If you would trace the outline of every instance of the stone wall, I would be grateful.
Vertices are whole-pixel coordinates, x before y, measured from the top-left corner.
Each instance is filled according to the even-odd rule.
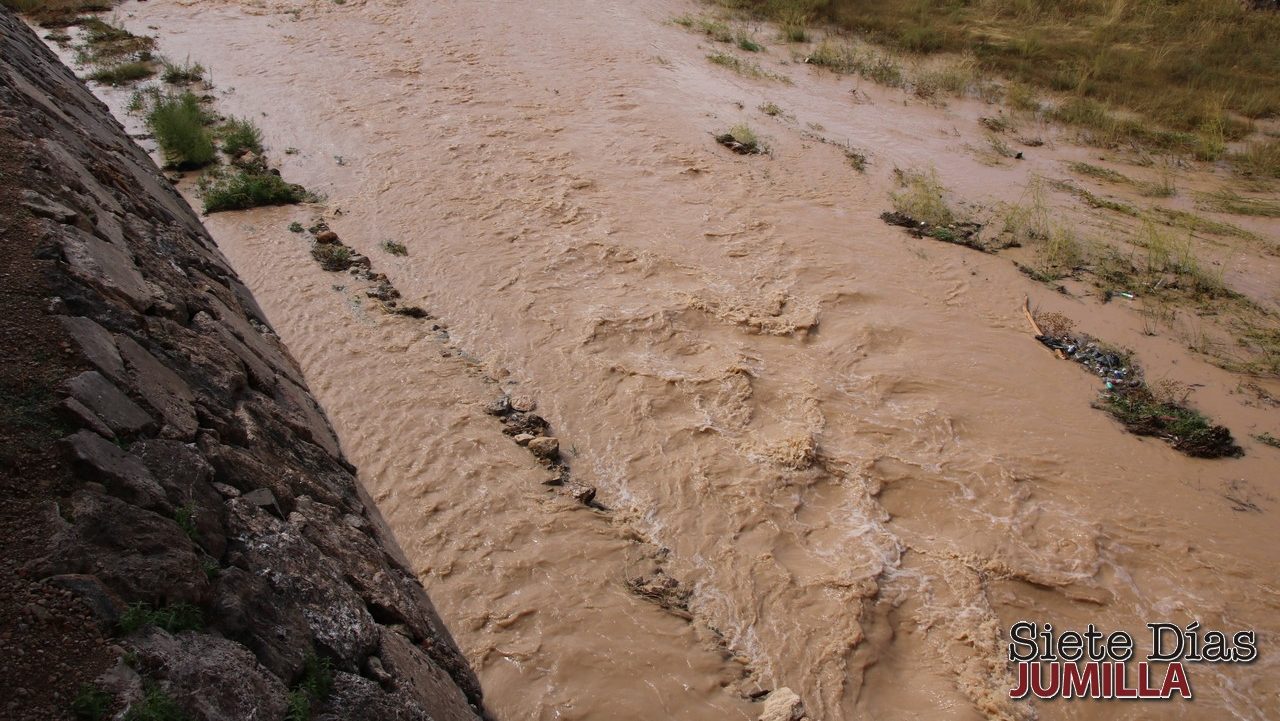
[[[0,123],[13,148],[21,213],[50,293],[44,324],[69,337],[83,367],[57,385],[62,456],[76,474],[73,488],[46,503],[41,520],[49,542],[24,568],[26,576],[70,592],[84,602],[119,649],[120,663],[100,681],[118,697],[118,708],[161,693],[194,719],[281,719],[310,693],[314,719],[473,719],[482,714],[480,686],[343,458],[338,441],[294,362],[192,211],[102,105],[17,17],[0,7]]]

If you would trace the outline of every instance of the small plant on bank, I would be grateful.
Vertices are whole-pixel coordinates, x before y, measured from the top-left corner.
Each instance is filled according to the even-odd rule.
[[[234,158],[250,152],[260,155],[263,153],[262,138],[261,132],[250,119],[230,118],[220,129],[222,151],[227,155]]]
[[[752,129],[746,123],[739,123],[724,133],[719,134],[715,138],[717,142],[740,154],[762,154],[768,152],[767,148]]]
[[[206,127],[208,118],[197,97],[188,91],[177,95],[164,96],[157,99],[147,118],[147,122],[160,146],[168,167],[186,169],[202,167],[211,163],[216,158],[213,141]]]
[[[201,179],[198,189],[203,198],[205,213],[211,213],[265,206],[294,204],[308,201],[312,196],[300,185],[288,183],[279,176],[260,165],[244,168],[237,168],[232,171],[212,174]]]
[[[178,507],[175,511],[175,521],[187,536],[192,540],[198,542],[198,532],[195,523],[195,513],[196,509],[193,503],[188,503]]]
[[[324,243],[316,243],[311,250],[311,255],[321,266],[325,270],[331,272],[339,272],[345,270],[351,266],[352,252],[350,248],[344,245]]]
[[[305,659],[302,675],[288,696],[288,709],[286,715],[287,721],[306,721],[311,718],[313,707],[323,702],[332,693],[333,677],[332,663],[326,658],[321,658],[312,653]]]
[[[931,226],[947,226],[956,222],[957,216],[947,202],[945,189],[938,180],[935,169],[926,171],[896,171],[900,189],[890,194],[891,201],[895,211],[914,220],[926,223]]]
[[[407,248],[404,244],[397,241],[390,240],[386,240],[382,242],[381,246],[384,251],[394,256],[406,256],[408,253]]]
[[[88,76],[89,80],[112,86],[122,86],[149,77],[155,74],[154,66],[150,62],[134,61],[97,69]]]
[[[177,85],[184,85],[198,82],[202,80],[206,69],[199,63],[192,64],[189,60],[181,65],[165,60],[163,64],[162,80],[167,83]]]
[[[203,615],[199,608],[186,603],[181,602],[158,608],[139,602],[130,605],[120,617],[118,625],[122,634],[127,635],[150,626],[154,626],[173,633],[188,630],[197,630],[203,627]]]
[[[785,114],[782,108],[773,102],[768,102],[759,106],[759,110],[765,114],[772,117],[781,116]]]
[[[300,222],[295,221],[290,224],[288,228],[290,232],[296,233],[300,233],[304,232],[304,228]]]
[[[160,687],[153,684],[149,684],[142,699],[131,706],[124,716],[124,721],[188,721],[189,717],[174,700]]]
[[[86,683],[81,685],[71,703],[69,709],[73,717],[80,721],[103,721],[109,717],[114,703],[114,697],[109,693],[95,685]]]

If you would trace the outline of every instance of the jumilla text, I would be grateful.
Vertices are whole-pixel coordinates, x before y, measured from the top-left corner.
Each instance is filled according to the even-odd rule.
[[[1017,665],[1017,686],[1010,691],[1010,698],[1021,699],[1033,696],[1039,698],[1148,699],[1193,698],[1187,663],[1250,663],[1258,657],[1255,631],[1239,631],[1229,636],[1224,632],[1202,629],[1198,622],[1184,626],[1168,623],[1148,623],[1150,642],[1144,659],[1131,668],[1128,664],[1138,654],[1134,638],[1123,630],[1103,634],[1091,623],[1082,631],[1056,631],[1051,623],[1041,624],[1023,621],[1010,627],[1009,660]]]

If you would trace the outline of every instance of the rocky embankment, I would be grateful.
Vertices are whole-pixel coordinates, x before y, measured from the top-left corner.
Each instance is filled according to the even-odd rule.
[[[5,155],[0,227],[5,237],[5,283],[30,281],[43,290],[42,311],[22,314],[19,292],[0,294],[7,322],[24,328],[33,346],[57,340],[62,354],[33,366],[31,383],[49,385],[49,450],[21,447],[3,460],[13,502],[31,502],[22,517],[30,537],[10,556],[25,593],[69,599],[67,606],[36,601],[4,630],[7,648],[33,647],[51,624],[65,639],[76,637],[75,618],[97,627],[110,669],[73,700],[128,719],[162,708],[191,719],[469,719],[482,715],[480,686],[357,481],[300,371],[195,215],[103,106],[11,13],[0,8],[0,155]],[[15,718],[48,691],[71,703],[74,690],[33,688],[5,703]],[[5,419],[17,418],[18,394],[5,393]],[[56,477],[61,468],[67,481],[42,485],[20,477]],[[47,618],[65,606],[85,611],[73,619]],[[33,454],[49,463],[23,466],[22,457]],[[11,336],[11,355],[29,351]]]

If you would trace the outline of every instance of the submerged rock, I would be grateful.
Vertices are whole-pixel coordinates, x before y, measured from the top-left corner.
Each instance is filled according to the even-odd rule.
[[[764,707],[758,721],[801,721],[805,716],[805,709],[802,701],[797,694],[787,687],[782,687],[769,694],[764,703]]]

